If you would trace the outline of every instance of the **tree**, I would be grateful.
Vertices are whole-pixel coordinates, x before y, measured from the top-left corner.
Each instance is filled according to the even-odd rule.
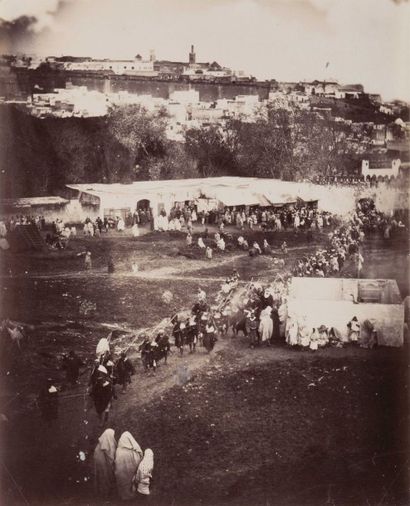
[[[312,179],[318,176],[324,176],[343,173],[356,166],[355,157],[365,150],[369,139],[365,132],[361,132],[360,143],[353,139],[350,125],[343,122],[338,122],[309,111],[299,111],[295,116],[293,132],[293,165],[295,169],[295,177]]]
[[[228,124],[226,138],[230,148],[230,152],[234,154],[238,175],[261,177],[283,178],[288,171],[292,158],[292,142],[290,117],[288,111],[280,109],[267,108],[264,114],[260,114],[254,122],[245,122],[239,119],[231,120]]]
[[[197,164],[186,152],[183,144],[175,142],[168,142],[166,148],[166,152],[164,156],[160,158],[154,158],[152,157],[146,160],[145,166],[145,170],[150,180],[171,179],[183,179],[200,177],[197,168]]]
[[[124,106],[116,106],[111,109],[107,117],[107,130],[109,135],[125,148],[128,154],[128,165],[130,172],[134,171],[136,166],[144,167],[144,163],[151,157],[163,157],[166,151],[166,138],[165,134],[166,122],[166,117],[161,110],[159,115],[148,113],[146,109],[139,105],[128,105]],[[147,176],[143,171],[137,171],[137,175],[143,178]]]
[[[213,125],[211,126],[192,129],[187,130],[185,135],[186,147],[186,151],[189,156],[196,160],[199,173],[202,177],[209,177],[217,175],[232,173],[234,171],[235,159],[220,127]]]

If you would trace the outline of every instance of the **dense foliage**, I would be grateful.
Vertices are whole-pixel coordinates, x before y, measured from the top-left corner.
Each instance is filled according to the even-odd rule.
[[[0,132],[1,192],[3,197],[61,194],[68,183],[117,182],[124,183],[137,180],[172,179],[229,175],[282,178],[289,180],[308,178],[332,172],[345,172],[357,166],[357,156],[366,144],[362,139],[353,139],[349,127],[305,111],[289,111],[271,108],[261,110],[255,123],[231,118],[223,128],[216,125],[187,130],[184,143],[171,142],[166,136],[167,114],[162,110],[152,113],[137,105],[114,107],[105,118],[35,118],[13,106],[1,105],[0,110]]]

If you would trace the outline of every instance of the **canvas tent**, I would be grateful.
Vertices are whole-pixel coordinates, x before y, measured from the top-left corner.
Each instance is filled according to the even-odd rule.
[[[222,187],[218,187],[206,190],[206,196],[208,196],[218,200],[224,205],[228,207],[239,206],[250,206],[259,205],[260,201],[256,194],[252,193],[249,189],[237,188],[224,187],[220,186]]]

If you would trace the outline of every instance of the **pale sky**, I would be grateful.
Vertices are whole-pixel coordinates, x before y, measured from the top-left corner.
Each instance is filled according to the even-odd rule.
[[[362,83],[368,92],[380,92],[385,100],[398,98],[410,101],[410,2],[403,0],[64,0],[0,0],[0,17],[7,21],[12,21],[23,15],[36,17],[38,22],[28,28],[29,36],[25,33],[13,38],[13,49],[45,55],[80,55],[98,57],[119,57],[130,58],[138,54],[148,57],[150,48],[155,50],[157,58],[187,61],[190,45],[195,44],[198,61],[215,61],[237,70],[242,69],[261,79],[293,80],[335,78],[344,83]]]

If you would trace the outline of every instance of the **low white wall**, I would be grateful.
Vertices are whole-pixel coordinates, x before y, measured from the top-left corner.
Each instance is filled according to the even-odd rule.
[[[289,292],[291,298],[296,299],[322,300],[333,301],[341,301],[343,300],[352,301],[352,294],[356,301],[358,297],[358,279],[340,278],[317,278],[293,277],[290,285]]]

